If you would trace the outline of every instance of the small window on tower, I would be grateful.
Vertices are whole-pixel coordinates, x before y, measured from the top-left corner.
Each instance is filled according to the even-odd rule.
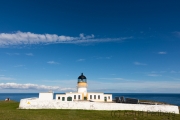
[[[80,99],[80,95],[78,95],[78,99]]]
[[[74,99],[76,99],[76,95],[74,95]]]
[[[108,96],[108,99],[110,99],[110,96]]]
[[[58,97],[58,100],[60,100],[60,97]]]
[[[94,95],[94,99],[96,99],[96,95]]]

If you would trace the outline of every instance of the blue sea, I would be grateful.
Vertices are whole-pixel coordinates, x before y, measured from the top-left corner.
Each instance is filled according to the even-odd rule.
[[[113,98],[113,99],[117,96],[121,96],[133,98],[136,98],[140,100],[150,100],[154,101],[165,102],[171,104],[180,106],[180,94],[176,94],[164,93],[109,93],[112,94]],[[0,100],[5,100],[6,98],[10,98],[11,100],[18,101],[19,103],[20,99],[26,98],[37,97],[39,96],[39,93],[0,93]],[[58,94],[60,93],[56,93],[54,94]]]

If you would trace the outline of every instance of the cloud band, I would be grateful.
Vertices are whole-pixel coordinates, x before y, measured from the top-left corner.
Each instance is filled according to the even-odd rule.
[[[59,36],[55,34],[37,34],[29,32],[24,32],[18,31],[14,33],[0,33],[0,46],[18,45],[23,45],[40,44],[44,44],[61,43],[81,43],[98,42],[103,42],[120,41],[126,39],[128,39],[132,37],[116,38],[103,38],[95,39],[95,36],[92,34],[93,35],[89,35],[85,36],[82,32],[79,36],[80,37],[74,37],[61,35]]]
[[[48,86],[44,85],[30,84],[25,84],[11,83],[0,83],[0,89],[28,89],[43,90],[52,90],[63,91],[70,90],[74,91],[74,88],[63,88],[56,86]]]

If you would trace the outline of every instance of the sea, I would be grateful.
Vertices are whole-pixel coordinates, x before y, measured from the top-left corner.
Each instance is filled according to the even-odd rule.
[[[141,100],[149,100],[163,102],[168,103],[174,105],[180,106],[180,92],[179,94],[171,93],[109,93],[107,94],[112,94],[113,100],[116,96],[118,97],[122,96],[129,98],[135,98]],[[10,100],[14,100],[15,101],[20,102],[20,99],[27,98],[35,97],[39,97],[39,93],[0,93],[0,100],[5,100],[6,98],[10,98]],[[57,94],[64,94],[62,93],[54,93],[54,97]]]

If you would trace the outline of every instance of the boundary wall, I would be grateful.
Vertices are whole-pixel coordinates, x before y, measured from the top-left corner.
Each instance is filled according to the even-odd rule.
[[[128,110],[150,112],[162,112],[179,114],[179,110],[178,106],[170,105],[154,105],[136,104],[116,103],[95,102],[83,101],[66,101],[64,102],[56,100],[42,100],[38,98],[25,98],[27,99],[22,99],[20,100],[19,109],[75,109],[92,110]]]

